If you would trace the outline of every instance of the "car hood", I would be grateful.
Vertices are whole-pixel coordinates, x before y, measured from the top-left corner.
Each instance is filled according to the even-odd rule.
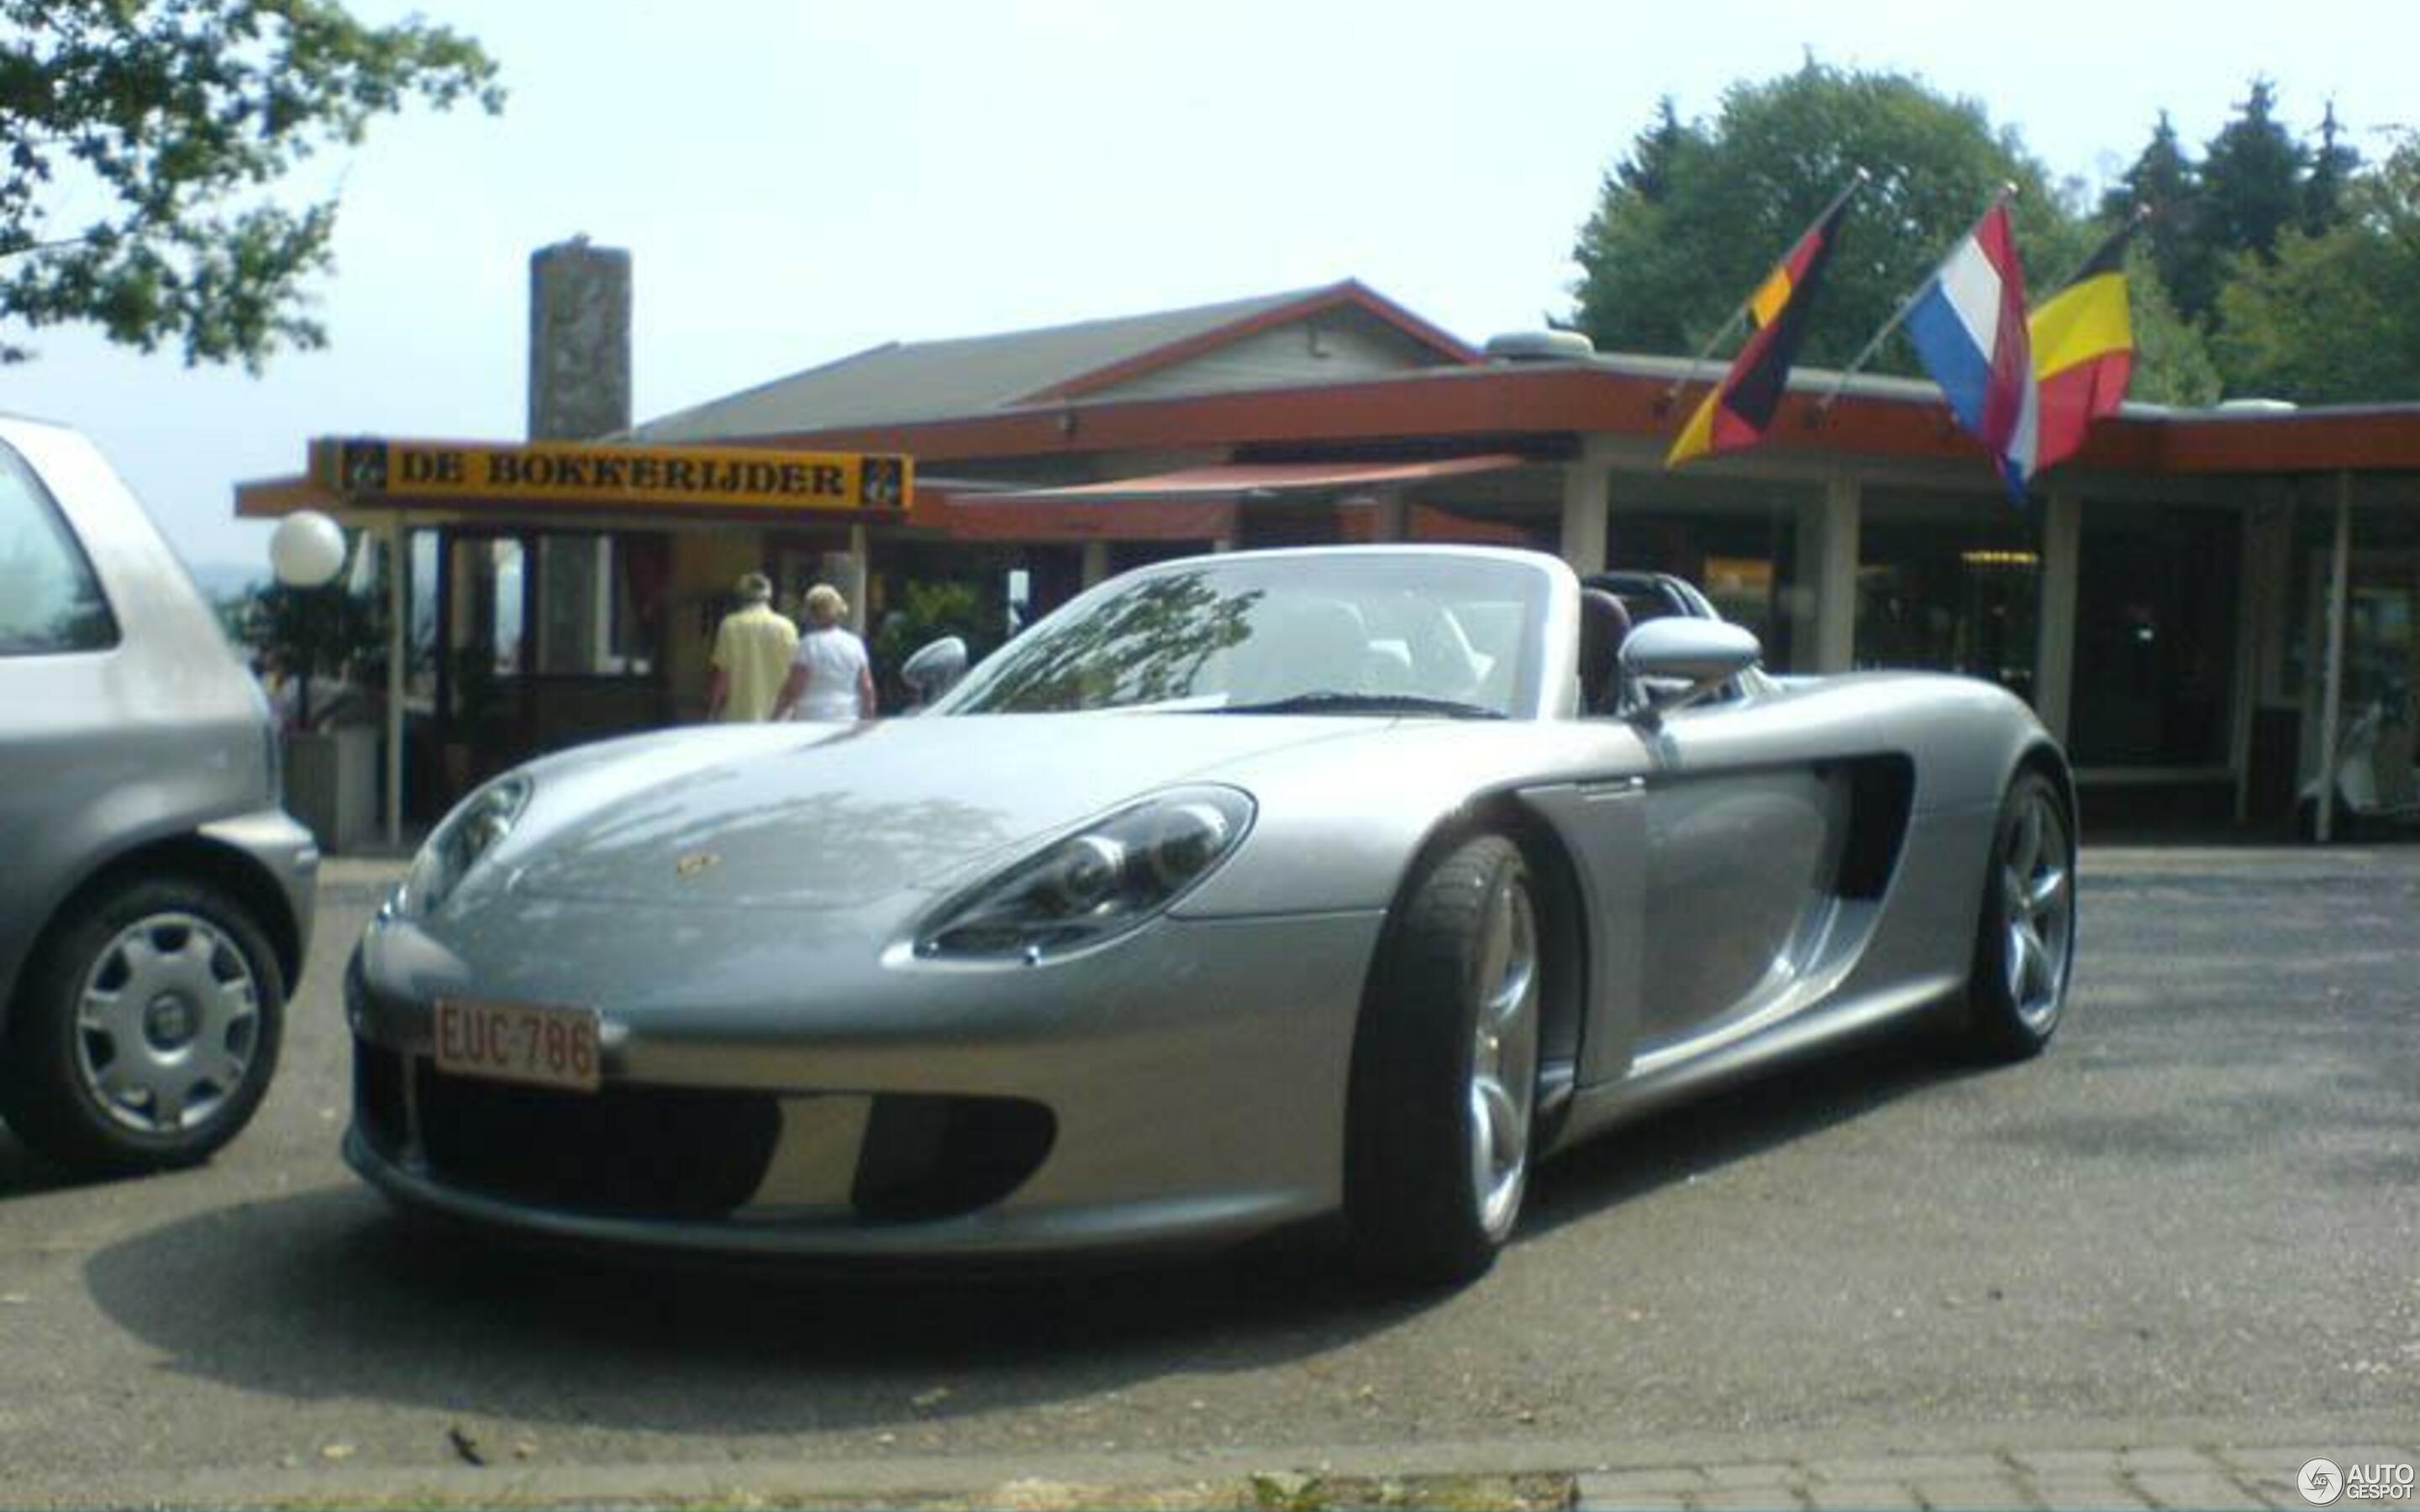
[[[708,731],[648,742],[623,754],[537,770],[534,804],[497,866],[509,891],[535,896],[676,906],[832,909],[860,906],[901,888],[937,889],[964,884],[1054,833],[1173,782],[1215,777],[1222,766],[1285,748],[1371,732],[1370,719],[1109,713],[908,718],[724,739]]]

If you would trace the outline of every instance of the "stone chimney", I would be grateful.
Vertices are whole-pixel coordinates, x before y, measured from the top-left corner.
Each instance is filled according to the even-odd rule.
[[[631,423],[631,263],[628,250],[593,247],[584,234],[532,254],[528,394],[528,440],[588,440],[627,429]]]

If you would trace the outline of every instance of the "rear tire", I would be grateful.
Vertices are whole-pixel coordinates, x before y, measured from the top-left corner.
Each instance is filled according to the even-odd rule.
[[[1979,1059],[2005,1062],[2031,1057],[2046,1046],[2062,1019],[2072,966],[2075,932],[2075,852],[2072,819],[2057,788],[2039,770],[2021,771],[2004,797],[1987,866],[1967,1000],[1965,1047]]]
[[[1430,866],[1411,889],[1384,940],[1354,1046],[1346,1146],[1346,1208],[1352,1251],[1361,1268],[1389,1279],[1423,1285],[1463,1284],[1485,1273],[1516,1226],[1527,1182],[1538,1086],[1542,939],[1529,875],[1517,845],[1498,834],[1467,840]]]
[[[23,1141],[60,1165],[88,1175],[186,1167],[203,1162],[240,1133],[256,1110],[275,1070],[286,992],[275,955],[250,915],[213,887],[182,879],[130,882],[78,903],[31,961],[9,1018],[5,1054],[0,1054],[0,1113]]]

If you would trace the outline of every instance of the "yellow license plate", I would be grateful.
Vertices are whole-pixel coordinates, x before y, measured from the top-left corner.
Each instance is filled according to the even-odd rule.
[[[438,1070],[447,1073],[591,1093],[600,1088],[599,1014],[595,1010],[458,998],[439,998],[436,1004],[434,1061]]]

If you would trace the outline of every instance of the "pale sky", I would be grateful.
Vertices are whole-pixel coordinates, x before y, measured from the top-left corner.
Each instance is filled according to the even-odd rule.
[[[1201,303],[1356,277],[1473,343],[1569,309],[1573,243],[1601,181],[1668,92],[1685,118],[1712,118],[1725,85],[1792,70],[1808,50],[1834,66],[1898,69],[1979,102],[2057,175],[2103,184],[2133,158],[2164,107],[2196,154],[2260,74],[2274,81],[2288,126],[2309,133],[2330,99],[2365,153],[2383,151],[2376,128],[2420,122],[2410,79],[2420,18],[2406,0],[2314,0],[2286,8],[2042,2],[2018,8],[1887,0],[1836,5],[1616,0],[1146,3],[1142,0],[691,0],[674,6],[629,0],[355,0],[356,14],[383,21],[415,8],[480,38],[512,94],[504,116],[411,114],[376,122],[365,149],[305,174],[307,189],[342,188],[335,271],[318,289],[328,349],[274,358],[263,378],[118,351],[82,332],[39,332],[33,363],[0,370],[0,409],[66,421],[95,434],[194,565],[263,563],[267,530],[232,519],[236,480],[300,471],[308,437],[349,433],[516,440],[523,426],[528,254],[578,232],[634,255],[636,418],[647,419],[889,340],[960,336]]]

